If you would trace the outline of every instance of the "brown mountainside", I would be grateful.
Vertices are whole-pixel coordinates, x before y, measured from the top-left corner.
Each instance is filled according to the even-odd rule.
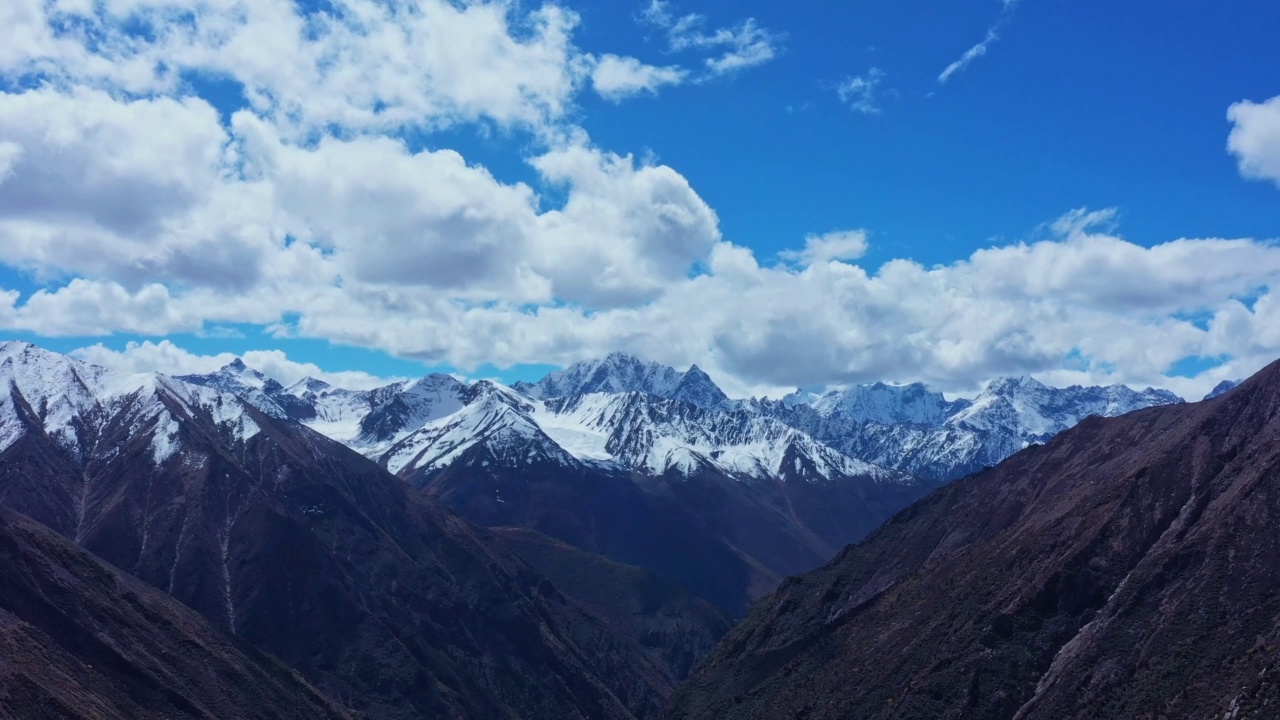
[[[282,664],[218,630],[198,614],[168,596],[111,567],[41,525],[8,510],[0,509],[0,716],[25,719],[70,717],[135,719],[222,718],[351,718]]]
[[[525,528],[499,528],[494,531],[526,561],[564,593],[605,618],[610,626],[637,640],[659,667],[669,669],[674,680],[683,680],[729,629],[731,624],[714,606],[677,584],[639,567],[618,563]]]
[[[786,581],[778,592],[757,604],[675,696],[670,718],[1019,718],[1280,718],[1280,474],[1280,362],[1224,396],[1203,403],[1142,410],[1116,419],[1091,418],[1045,445],[1029,448],[996,467],[938,490],[817,571]]]

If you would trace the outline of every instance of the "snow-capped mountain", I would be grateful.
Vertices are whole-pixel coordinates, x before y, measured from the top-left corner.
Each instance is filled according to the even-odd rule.
[[[937,425],[969,405],[969,401],[962,399],[949,401],[940,393],[930,391],[921,382],[905,385],[892,385],[879,382],[819,394],[798,391],[782,399],[781,404],[787,407],[807,406],[822,418],[849,424],[873,422],[887,425],[900,424],[927,426]]]
[[[706,408],[728,409],[733,403],[703,370],[694,365],[686,372],[680,372],[670,367],[651,362],[646,362],[627,354],[615,352],[603,359],[577,363],[563,370],[554,372],[535,383],[516,382],[513,388],[535,400],[569,397],[583,394],[640,392],[658,397],[682,401]]]
[[[397,475],[419,478],[449,466],[473,447],[484,446],[488,454],[486,461],[510,469],[550,462],[565,466],[583,463],[605,469],[638,472],[654,476],[672,473],[686,476],[708,470],[744,480],[771,478],[814,482],[855,476],[872,482],[913,483],[912,477],[850,458],[776,419],[745,411],[725,412],[638,392],[594,393],[537,401],[498,384],[481,381],[449,397],[460,405],[456,411],[428,419],[420,428],[399,436],[390,447],[368,445],[363,449]]]
[[[482,381],[464,388],[452,399],[458,404],[455,411],[429,418],[419,428],[400,436],[388,449],[368,448],[370,455],[394,473],[404,477],[422,478],[451,465],[472,448],[484,447],[493,463],[505,468],[521,468],[550,462],[567,467],[576,463],[575,457],[563,449],[547,436],[534,418],[535,406],[525,397],[506,387],[487,381]]]
[[[1225,380],[1214,387],[1203,399],[1208,400],[1218,397],[1232,390],[1241,384],[1241,381]]]
[[[626,468],[661,475],[671,471],[690,473],[701,467],[713,467],[730,476],[746,478],[759,477],[805,480],[858,476],[885,482],[910,482],[911,478],[843,455],[794,428],[769,417],[745,411],[726,412],[711,410],[684,402],[633,392],[618,394],[595,393],[551,400],[540,407],[535,415],[553,438],[579,456],[616,463]]]
[[[348,391],[308,378],[281,391],[311,409],[297,415],[300,422],[351,447],[474,522],[488,526],[516,526],[534,529],[586,550],[668,576],[705,596],[733,616],[785,576],[816,566],[931,488],[913,476],[854,459],[777,419],[733,403],[696,367],[684,373],[616,354],[599,363],[579,365],[539,386],[525,385],[519,390],[486,380],[467,384],[448,376],[434,375],[369,391]],[[248,393],[246,400],[261,403],[263,394]]]
[[[417,380],[399,382],[371,390],[352,390],[336,387],[315,378],[306,377],[286,387],[237,359],[214,373],[179,377],[185,382],[233,393],[274,417],[293,419],[329,437],[368,454],[385,448],[426,423],[457,411],[463,407],[462,397],[468,387],[448,374],[432,374]]]
[[[243,398],[262,411],[274,417],[297,419],[306,416],[309,411],[306,405],[298,402],[296,398],[285,392],[285,388],[276,380],[255,369],[248,367],[241,359],[237,358],[211,374],[177,376],[176,379],[185,383],[207,387]]]
[[[236,361],[207,376],[121,375],[24,344],[0,345],[0,381],[11,389],[0,403],[0,454],[34,426],[71,456],[100,460],[116,445],[127,442],[132,463],[145,451],[150,467],[179,467],[196,447],[198,433],[213,433],[234,447],[261,444],[262,423],[275,428],[304,425],[355,450],[480,525],[530,527],[576,546],[675,578],[735,615],[784,576],[816,566],[942,481],[998,462],[1028,444],[1045,440],[1091,414],[1113,415],[1179,399],[1163,391],[1110,388],[1050,388],[1027,377],[995,381],[973,400],[951,400],[920,385],[875,384],[778,400],[731,401],[696,367],[684,373],[616,354],[516,389],[488,381],[469,383],[438,374],[369,390],[348,390],[308,377],[287,387]],[[65,518],[73,537],[110,497],[68,484],[55,499],[50,515]],[[700,547],[700,560],[683,562],[678,547]],[[671,541],[659,549],[653,538],[668,535]]]
[[[579,363],[532,383],[516,383],[511,389],[492,383],[467,384],[442,374],[368,391],[349,391],[309,378],[285,389],[237,361],[212,375],[185,379],[238,393],[273,416],[281,412],[382,462],[395,473],[419,475],[439,471],[476,444],[492,445],[493,462],[576,461],[656,475],[674,470],[688,474],[705,467],[736,477],[818,479],[852,475],[888,479],[885,468],[935,481],[946,481],[996,463],[1032,443],[1041,443],[1090,415],[1115,416],[1145,407],[1181,402],[1172,392],[1150,389],[1135,391],[1125,386],[1052,388],[1029,377],[996,379],[974,399],[949,399],[919,383],[904,385],[877,383],[819,393],[798,391],[780,400],[732,400],[696,365],[685,372],[615,352],[604,359]]]
[[[260,431],[243,401],[234,394],[153,373],[130,374],[115,372],[21,342],[0,342],[0,387],[6,391],[0,397],[0,452],[10,447],[34,426],[40,427],[62,450],[77,458],[86,458],[114,444],[147,440],[154,463],[159,465],[178,452],[179,421],[197,415],[211,422],[228,441],[247,441]]]
[[[237,360],[213,374],[183,378],[188,382],[231,391],[276,417],[288,416],[371,457],[402,477],[422,478],[449,466],[473,447],[484,446],[492,456],[487,462],[515,468],[547,461],[567,466],[577,463],[660,476],[668,472],[690,474],[705,469],[741,479],[768,478],[818,481],[854,476],[877,482],[913,483],[913,478],[851,458],[777,419],[735,406],[704,372],[694,366],[686,373],[615,352],[602,361],[581,363],[533,384],[519,384],[514,388],[483,380],[469,385],[447,375],[437,374],[368,391],[350,391],[307,377],[286,389]]]
[[[947,481],[997,463],[1030,444],[1044,442],[1090,415],[1113,417],[1146,407],[1184,402],[1169,391],[1150,389],[1135,391],[1124,385],[1054,388],[1028,377],[995,379],[973,400],[946,401],[942,394],[929,392],[921,385],[899,386],[869,385],[819,396],[798,394],[779,401],[752,401],[753,410],[774,416],[850,456],[934,480]]]

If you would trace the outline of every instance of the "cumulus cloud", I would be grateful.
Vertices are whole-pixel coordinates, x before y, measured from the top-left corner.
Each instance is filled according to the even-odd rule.
[[[759,26],[755,18],[748,18],[735,25],[706,30],[706,17],[699,14],[676,15],[672,10],[670,3],[659,0],[651,0],[639,16],[642,21],[663,31],[666,35],[671,52],[694,50],[712,54],[702,61],[709,77],[724,75],[769,62],[778,56],[785,40],[784,35]]]
[[[1237,158],[1240,171],[1245,177],[1270,180],[1280,185],[1280,95],[1261,103],[1243,101],[1233,104],[1228,111],[1228,118],[1233,124],[1228,140],[1228,149]]]
[[[229,353],[198,355],[176,345],[169,340],[158,341],[129,342],[123,350],[114,350],[100,343],[74,350],[70,354],[84,361],[130,373],[159,372],[172,376],[191,374],[204,374],[214,372],[239,357],[249,366],[288,386],[308,376],[340,387],[351,389],[373,389],[403,378],[383,378],[360,371],[346,371],[328,372],[313,363],[298,362],[290,359],[280,350],[251,350],[239,356]]]
[[[637,162],[633,159],[577,145],[554,150],[533,160],[533,164],[549,182],[564,184],[571,189],[564,207],[538,217],[535,269],[555,283],[554,296],[568,301],[593,306],[608,306],[640,302],[657,296],[665,285],[685,277],[693,265],[705,258],[720,237],[717,216],[679,173],[667,166]]]
[[[807,236],[804,249],[783,251],[779,256],[784,260],[806,266],[818,263],[834,261],[849,261],[856,260],[864,255],[868,248],[867,234],[863,229],[852,231],[835,231],[821,235],[813,235]]]
[[[684,82],[688,74],[686,70],[677,66],[662,67],[645,64],[636,59],[609,54],[600,58],[591,74],[594,90],[603,97],[616,102],[625,98],[644,93],[656,94],[659,88],[666,85],[678,85]]]
[[[103,91],[82,88],[64,93],[44,87],[20,93],[0,93],[0,136],[7,151],[0,151],[0,257],[0,262],[27,268],[44,277],[63,273],[108,276],[134,286],[157,279],[191,285],[207,283],[245,287],[257,281],[263,258],[273,244],[273,237],[252,233],[254,213],[265,213],[265,201],[252,184],[228,182],[227,136],[214,109],[198,98],[117,100]],[[235,222],[224,222],[233,206]]]
[[[444,0],[344,0],[324,12],[309,12],[290,0],[105,0],[93,3],[42,3],[38,0],[15,0],[0,18],[21,42],[0,53],[0,71],[38,77],[57,84],[87,83],[139,93],[173,92],[181,86],[184,73],[201,73],[235,80],[254,109],[283,126],[307,132],[333,125],[364,128],[433,127],[483,119],[509,126],[539,126],[563,116],[589,68],[586,59],[571,43],[578,16],[552,3],[524,12],[511,3],[495,1],[455,3]]]
[[[1085,357],[1091,366],[1073,376],[1078,381],[1170,386],[1186,392],[1255,370],[1280,351],[1280,335],[1259,331],[1276,311],[1270,289],[1280,277],[1280,248],[1249,240],[1181,239],[1148,248],[1087,228],[1033,242],[985,249],[950,265],[928,267],[906,260],[890,261],[873,272],[847,262],[815,262],[799,267],[762,267],[750,250],[721,241],[711,249],[704,273],[669,283],[660,295],[648,302],[588,312],[571,307],[460,306],[442,299],[404,293],[336,292],[315,298],[294,329],[300,334],[385,349],[400,355],[472,367],[484,363],[544,362],[562,364],[620,349],[678,365],[694,362],[745,388],[776,388],[889,379],[926,381],[949,391],[969,391],[998,374],[1059,373],[1067,357]],[[1190,382],[1169,378],[1170,369],[1183,357],[1226,355],[1232,361]],[[856,253],[856,239],[834,243],[829,235],[825,242],[807,243],[813,260]]]

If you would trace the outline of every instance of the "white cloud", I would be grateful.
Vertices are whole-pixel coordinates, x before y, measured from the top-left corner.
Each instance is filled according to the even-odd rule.
[[[1280,95],[1261,103],[1243,101],[1233,104],[1228,111],[1228,118],[1233,124],[1228,140],[1228,149],[1238,160],[1240,171],[1245,177],[1271,180],[1280,186]]]
[[[171,376],[212,373],[240,356],[247,365],[288,386],[306,377],[312,377],[346,389],[372,389],[403,379],[378,377],[362,371],[347,371],[327,372],[315,364],[290,360],[281,350],[251,350],[238,357],[230,352],[211,355],[197,355],[166,340],[158,341],[129,342],[123,351],[112,350],[101,343],[73,350],[70,354],[87,362],[130,373],[160,372]]]
[[[306,13],[292,0],[105,0],[99,3],[40,4],[39,0],[18,0],[0,18],[20,42],[0,53],[0,72],[35,74],[55,82],[93,84],[136,92],[171,92],[181,85],[181,72],[200,72],[228,78],[242,85],[254,109],[280,125],[308,133],[334,124],[359,128],[433,127],[485,119],[507,126],[539,127],[563,117],[589,69],[587,58],[572,45],[571,35],[579,20],[575,14],[551,3],[526,12],[514,4],[497,0],[455,3],[444,0],[345,0],[326,12]]]
[[[706,18],[698,14],[674,15],[669,3],[658,0],[651,0],[640,15],[640,20],[662,30],[666,33],[669,49],[673,52],[692,50],[715,53],[703,61],[709,77],[716,77],[763,64],[777,57],[785,40],[784,35],[759,26],[754,18],[748,18],[732,26],[706,30]]]
[[[851,109],[864,114],[874,115],[881,112],[879,101],[879,87],[884,77],[885,73],[877,67],[871,67],[865,75],[847,78],[836,86],[836,91],[841,101],[847,104]]]
[[[680,85],[686,78],[689,72],[677,66],[659,67],[642,63],[637,59],[609,54],[601,57],[591,74],[594,90],[603,97],[616,102],[622,99],[643,93],[656,94],[659,88],[666,85]]]
[[[940,74],[937,79],[939,84],[945,84],[955,75],[964,71],[977,60],[986,55],[991,47],[1000,39],[1000,32],[1010,21],[1018,5],[1020,0],[1001,0],[1002,10],[999,18],[988,30],[983,40],[966,50],[959,58],[948,65]]]
[[[102,91],[82,89],[62,93],[46,88],[0,95],[0,155],[6,168],[0,174],[0,262],[28,268],[42,276],[69,274],[107,276],[133,286],[156,280],[188,284],[213,283],[244,288],[258,281],[263,258],[278,241],[254,231],[253,216],[265,202],[254,185],[228,181],[227,134],[212,107],[198,98],[119,101]],[[235,223],[223,222],[228,207],[234,208]]]
[[[273,323],[289,312],[298,317],[284,332],[469,368],[527,362],[562,364],[620,349],[681,366],[694,361],[738,389],[778,388],[876,380],[921,380],[952,392],[971,391],[993,376],[1031,372],[1083,381],[1171,387],[1188,395],[1203,392],[1224,377],[1242,377],[1280,355],[1280,305],[1272,297],[1280,278],[1280,247],[1250,240],[1180,239],[1147,248],[1094,228],[1110,214],[1077,212],[1050,226],[1061,232],[1047,239],[980,250],[962,261],[929,268],[908,260],[893,260],[873,272],[850,262],[865,249],[865,237],[856,231],[809,238],[803,248],[786,254],[798,267],[760,265],[751,250],[712,239],[699,275],[680,275],[676,270],[704,250],[679,246],[680,233],[632,229],[633,234],[667,244],[671,267],[640,269],[654,278],[650,286],[627,277],[625,262],[618,267],[632,296],[619,290],[593,309],[561,304],[522,305],[494,297],[490,302],[459,302],[452,294],[414,285],[290,283],[233,295],[209,290],[172,296],[156,285],[131,293],[112,285],[77,280],[60,291],[0,302],[0,323],[50,334],[85,334],[115,330],[160,334],[213,322]],[[599,175],[583,206],[594,212],[628,202],[608,195],[621,187],[640,198],[640,207],[656,196],[682,197],[677,175],[583,149],[546,159],[547,173]],[[1226,364],[1188,381],[1167,376],[1174,364],[1187,356],[1231,356]],[[645,221],[645,217],[590,219],[567,209],[563,212],[590,227]],[[603,278],[582,291],[584,295],[612,291]],[[1092,364],[1080,371],[1068,359],[1079,355]],[[568,242],[560,248],[570,261],[579,250]],[[583,262],[608,268],[608,254]],[[673,202],[673,217],[691,212],[687,206]],[[647,177],[641,183],[621,182],[631,174]]]
[[[226,128],[203,100],[117,100],[100,91],[42,89],[0,96],[0,138],[8,166],[0,186],[0,262],[30,269],[53,283],[68,275],[87,279],[31,298],[24,323],[48,320],[47,332],[96,334],[112,327],[166,332],[161,328],[190,329],[190,318],[158,312],[120,325],[111,318],[143,297],[140,288],[163,288],[165,306],[220,293],[231,299],[211,304],[209,315],[256,302],[254,313],[270,322],[319,293],[341,286],[391,287],[459,302],[552,302],[614,305],[652,296],[667,282],[686,276],[719,238],[718,220],[683,177],[670,168],[600,151],[582,133],[530,160],[543,180],[564,189],[564,206],[543,210],[541,200],[528,185],[503,183],[451,150],[411,152],[400,140],[384,136],[326,137],[308,147],[290,143],[267,121],[248,111],[238,112]],[[46,317],[45,311],[91,290],[110,306]],[[144,305],[161,302],[149,289]]]
[[[348,293],[328,295],[307,309],[298,325],[299,333],[467,367],[485,363],[546,362],[560,364],[621,349],[679,365],[695,362],[744,387],[780,387],[881,379],[922,380],[951,391],[971,390],[997,374],[1057,371],[1072,353],[1091,359],[1088,380],[1191,388],[1213,384],[1224,373],[1243,375],[1280,354],[1280,335],[1255,331],[1269,320],[1271,301],[1257,301],[1251,310],[1238,300],[1260,292],[1265,298],[1280,277],[1280,248],[1247,240],[1177,240],[1147,249],[1112,235],[1080,231],[1064,237],[983,250],[960,262],[930,268],[905,260],[891,261],[875,272],[842,262],[816,262],[798,269],[760,266],[749,250],[721,242],[712,249],[705,274],[672,283],[648,303],[589,312],[569,307],[460,306],[431,298]],[[1181,357],[1233,354],[1232,363],[1188,383],[1165,376]],[[1184,317],[1206,313],[1212,318],[1204,328]],[[818,243],[815,258],[833,249]]]
[[[835,231],[821,235],[811,235],[806,238],[805,247],[801,250],[784,251],[779,255],[785,260],[805,266],[834,261],[851,261],[862,257],[868,249],[867,233],[863,230]]]
[[[956,60],[947,66],[938,77],[938,83],[943,84],[947,83],[952,76],[967,69],[973,62],[987,54],[989,47],[999,39],[997,29],[993,27],[988,32],[984,40],[971,47]]]
[[[574,15],[551,4],[531,10],[510,2],[344,2],[339,14],[304,16],[287,0],[110,0],[88,3],[17,0],[0,6],[0,26],[24,30],[0,49],[0,77],[39,79],[34,88],[0,94],[0,263],[28,271],[45,289],[33,293],[0,287],[0,328],[63,336],[199,332],[219,323],[255,323],[283,335],[322,338],[471,369],[485,363],[568,362],[621,349],[679,365],[697,362],[736,388],[762,388],[882,379],[929,381],[946,390],[965,390],[999,374],[1030,371],[1183,388],[1247,373],[1280,352],[1280,312],[1272,294],[1280,274],[1280,248],[1250,239],[1178,239],[1145,248],[1116,235],[1114,213],[1077,211],[1047,225],[1034,240],[981,250],[958,262],[931,267],[900,259],[874,269],[856,264],[867,248],[861,230],[811,237],[772,267],[722,237],[715,212],[676,169],[598,147],[573,124],[573,100],[589,81],[604,95],[650,92],[682,70],[574,48]],[[647,11],[675,52],[695,52],[705,68],[679,77],[687,83],[773,56],[779,39],[750,21],[711,31],[700,15],[676,16],[658,2]],[[400,140],[391,128],[433,129],[461,122],[518,138],[535,180],[508,182],[453,150]],[[1274,100],[1234,106],[1231,146],[1244,172],[1274,179]],[[182,84],[191,70],[243,85],[250,104],[228,120]],[[1228,363],[1189,382],[1166,376],[1178,359],[1226,355]],[[846,89],[844,102],[873,108],[880,75],[874,70]],[[126,20],[161,29],[150,35],[125,33]],[[58,14],[81,16],[83,24],[49,23]],[[132,351],[139,358],[163,354],[145,344]],[[1067,356],[1089,359],[1084,369],[1064,365]],[[173,20],[184,8],[196,8],[195,20]]]
[[[656,297],[666,285],[684,278],[695,264],[704,259],[720,238],[717,216],[681,175],[668,166],[638,163],[633,159],[577,145],[554,150],[533,160],[533,164],[548,181],[567,185],[571,189],[564,207],[538,217],[534,268],[543,276],[553,279],[555,297],[592,306],[606,306],[639,302]]]

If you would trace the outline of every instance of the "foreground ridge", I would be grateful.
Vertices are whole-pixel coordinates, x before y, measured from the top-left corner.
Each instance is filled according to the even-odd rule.
[[[1271,678],[1280,665],[1280,547],[1275,529],[1280,526],[1280,366],[1278,362],[1227,394],[1203,403],[1146,409],[1113,419],[1090,418],[1044,445],[1026,449],[993,469],[941,488],[814,573],[791,579],[756,607],[677,693],[669,718],[805,718],[974,717],[994,718],[1177,717],[1273,717],[1280,691]]]

